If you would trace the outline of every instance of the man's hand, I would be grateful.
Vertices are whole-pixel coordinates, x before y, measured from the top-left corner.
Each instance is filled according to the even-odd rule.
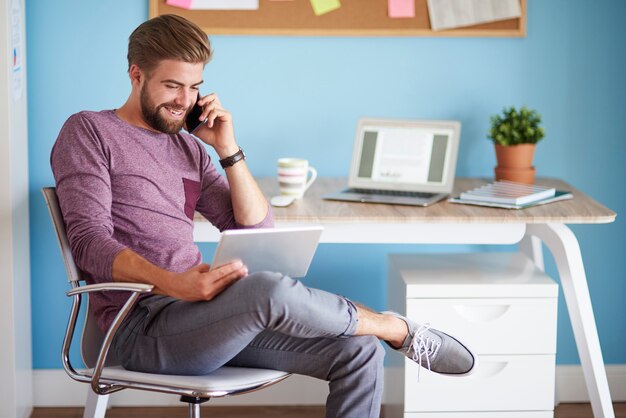
[[[232,117],[231,113],[223,108],[219,99],[216,94],[212,93],[198,99],[197,104],[203,107],[203,112],[201,113],[200,120],[206,120],[206,123],[201,126],[194,134],[204,142],[213,147],[221,158],[235,154],[239,149],[235,141]]]
[[[119,282],[130,282],[151,284],[155,286],[154,292],[157,293],[188,301],[194,301],[211,300],[233,283],[248,274],[247,268],[239,261],[232,262],[210,271],[210,266],[206,264],[200,264],[182,273],[173,273],[165,270],[151,263],[130,249],[123,249],[116,257],[113,262],[112,271],[113,280]]]
[[[241,262],[237,261],[212,270],[208,264],[201,264],[190,269],[182,273],[173,274],[170,280],[160,283],[157,289],[157,293],[162,293],[175,298],[192,302],[195,301],[206,301],[211,300],[236,281],[247,275],[247,268]]]

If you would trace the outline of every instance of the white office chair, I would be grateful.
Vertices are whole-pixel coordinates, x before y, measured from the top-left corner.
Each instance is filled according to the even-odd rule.
[[[62,347],[62,361],[64,369],[71,378],[91,385],[83,418],[104,418],[109,394],[124,389],[134,389],[167,393],[179,395],[182,402],[189,403],[189,418],[200,418],[200,404],[214,397],[222,397],[252,392],[272,385],[287,378],[290,374],[273,370],[236,367],[223,367],[208,375],[200,376],[166,375],[129,371],[121,367],[113,351],[109,352],[111,342],[122,321],[131,310],[141,293],[151,293],[153,286],[144,284],[114,282],[110,283],[90,285],[81,284],[84,280],[82,271],[75,264],[66,235],[66,230],[57,198],[55,188],[50,187],[42,189],[56,233],[70,284],[72,289],[66,294],[73,298],[70,316]],[[81,340],[81,354],[87,369],[78,371],[70,363],[69,352],[74,333],[83,294],[96,291],[111,291],[109,290],[129,291],[130,297],[115,318],[107,333],[103,336],[88,308]]]

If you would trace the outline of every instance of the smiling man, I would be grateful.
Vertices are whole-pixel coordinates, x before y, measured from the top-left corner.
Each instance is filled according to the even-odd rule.
[[[457,340],[444,333],[415,323],[394,313],[378,313],[337,295],[309,287],[278,272],[248,273],[246,266],[237,261],[210,271],[193,240],[193,215],[197,210],[219,229],[272,227],[271,209],[246,166],[244,153],[235,140],[232,117],[214,93],[199,97],[204,67],[212,55],[206,34],[194,24],[175,15],[165,15],[141,24],[130,36],[128,54],[131,93],[120,109],[77,113],[66,121],[53,148],[51,160],[58,195],[74,257],[90,283],[124,281],[154,284],[154,294],[141,298],[116,335],[113,346],[124,367],[138,371],[175,374],[206,374],[226,364],[240,366],[270,368],[312,376],[329,381],[330,392],[327,402],[327,417],[379,417],[382,389],[383,351],[380,339],[408,357],[438,373],[460,376],[469,374],[476,368],[475,356]],[[92,294],[90,306],[102,329],[106,331],[128,295],[122,293]],[[206,121],[195,133],[198,139],[183,131],[186,116],[196,103],[203,108],[198,121]],[[226,176],[219,174],[200,141],[215,149]]]

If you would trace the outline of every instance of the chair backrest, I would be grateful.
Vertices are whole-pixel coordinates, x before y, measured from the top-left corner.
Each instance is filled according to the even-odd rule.
[[[56,193],[55,187],[47,187],[42,189],[42,192],[47,205],[56,234],[61,253],[65,266],[69,283],[78,286],[80,281],[84,280],[82,271],[76,266],[70,247],[62,214]]]
[[[74,287],[80,286],[80,282],[84,280],[84,273],[79,269],[74,260],[67,236],[66,229],[61,210],[56,193],[55,187],[44,187],[42,192],[48,208],[57,238],[66,270],[69,283]],[[95,365],[104,336],[91,312],[89,308],[89,302],[87,297],[87,312],[83,328],[81,340],[81,354],[83,361],[87,367],[92,367]],[[117,359],[113,350],[109,350],[106,363],[107,366],[119,364]]]

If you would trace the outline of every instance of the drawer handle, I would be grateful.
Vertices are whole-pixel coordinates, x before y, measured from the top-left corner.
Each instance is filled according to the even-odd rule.
[[[475,373],[469,376],[470,378],[479,379],[490,378],[502,373],[509,363],[505,361],[499,362],[494,361],[490,362],[481,361],[478,366],[478,368]]]
[[[472,322],[486,322],[493,321],[501,317],[510,309],[511,305],[456,305],[454,308],[460,316],[461,316]]]

